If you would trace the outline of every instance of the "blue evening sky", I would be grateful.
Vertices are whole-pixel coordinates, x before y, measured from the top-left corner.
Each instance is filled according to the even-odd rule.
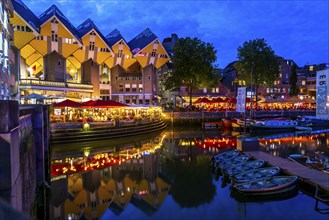
[[[70,21],[76,27],[88,18],[92,19],[105,36],[116,28],[117,28],[128,42],[145,29],[149,28],[158,36],[161,41],[175,32],[179,37],[197,37],[206,42],[212,43],[217,51],[217,66],[223,68],[237,58],[237,48],[246,41],[257,38],[264,38],[278,56],[294,60],[299,66],[329,62],[329,0],[299,0],[289,1],[285,0],[241,1],[216,0],[211,1],[183,0],[160,0],[146,1],[124,0],[115,1],[109,0],[23,0],[26,5],[38,16],[54,3]]]

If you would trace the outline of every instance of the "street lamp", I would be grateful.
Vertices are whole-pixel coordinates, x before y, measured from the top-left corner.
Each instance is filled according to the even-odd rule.
[[[250,91],[251,89],[250,98],[250,119],[252,119],[253,115],[252,115],[253,99],[253,76],[254,66],[254,62],[252,62],[251,65],[252,65],[251,67],[250,82]]]

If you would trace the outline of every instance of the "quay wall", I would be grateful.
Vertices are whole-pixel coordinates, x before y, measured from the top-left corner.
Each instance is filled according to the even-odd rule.
[[[242,118],[244,117],[242,113],[233,111],[224,112],[205,112],[199,111],[201,112],[163,112],[164,116],[167,121],[172,121],[176,124],[179,124],[188,122],[192,124],[200,124],[203,122],[221,121],[223,119]],[[297,118],[299,116],[315,116],[315,111],[305,110],[300,111],[257,111],[253,112],[253,118],[256,119],[266,118],[285,117]],[[250,112],[246,112],[246,117],[249,118],[250,116]]]

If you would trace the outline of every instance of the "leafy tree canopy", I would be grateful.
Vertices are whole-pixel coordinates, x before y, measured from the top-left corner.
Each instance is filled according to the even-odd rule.
[[[238,46],[238,62],[234,65],[240,75],[239,79],[240,78],[246,81],[246,83],[250,85],[251,75],[252,71],[252,84],[255,85],[256,92],[258,91],[258,87],[262,84],[273,85],[274,80],[276,79],[279,72],[279,63],[277,58],[274,52],[270,46],[266,43],[265,39],[256,39],[244,42],[243,46]]]
[[[293,64],[291,74],[289,81],[290,81],[290,94],[291,96],[298,95],[299,91],[297,83],[297,73],[296,68],[297,70],[297,65],[295,64]]]
[[[175,45],[173,51],[174,55],[172,59],[174,64],[174,68],[172,74],[168,76],[165,82],[165,88],[168,90],[178,90],[181,85],[187,85],[190,97],[190,105],[192,101],[192,89],[201,88],[211,88],[218,83],[213,73],[214,68],[213,64],[217,59],[216,55],[216,51],[212,44],[204,42],[197,38],[192,38],[188,37],[186,38],[180,38],[178,42]]]

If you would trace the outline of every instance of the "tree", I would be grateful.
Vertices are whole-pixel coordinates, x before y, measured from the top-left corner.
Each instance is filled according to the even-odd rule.
[[[297,68],[296,64],[293,64],[291,74],[289,81],[290,85],[290,95],[293,96],[298,94],[299,93],[298,89],[297,80],[297,75],[296,68]]]
[[[192,93],[193,89],[200,88],[213,88],[217,83],[218,85],[217,77],[214,76],[213,72],[214,68],[213,64],[217,59],[216,55],[216,51],[212,44],[204,42],[197,38],[192,38],[188,37],[186,38],[181,38],[175,45],[173,51],[174,56],[172,60],[174,65],[173,72],[166,78],[165,83],[165,88],[172,91],[176,90],[177,91],[181,85],[187,85],[190,98],[190,105],[192,105]]]
[[[258,97],[258,90],[260,85],[263,84],[270,86],[272,86],[279,72],[279,63],[277,58],[274,52],[270,46],[266,43],[265,39],[256,39],[244,42],[243,46],[238,46],[238,61],[235,65],[236,70],[239,74],[239,78],[243,79],[249,85],[253,85],[256,93],[256,101]],[[250,81],[252,77],[252,82]]]

